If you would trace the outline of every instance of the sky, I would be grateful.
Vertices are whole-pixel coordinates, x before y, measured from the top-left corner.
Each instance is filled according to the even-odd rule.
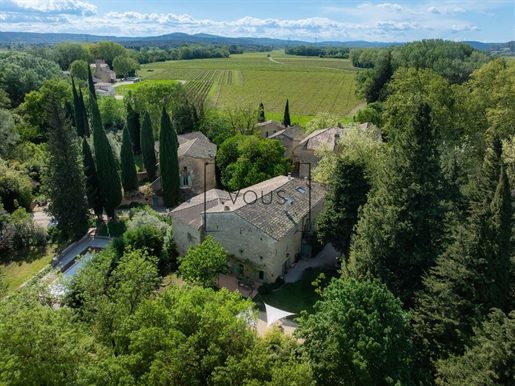
[[[451,0],[385,1],[265,0],[233,0],[217,1],[195,0],[183,1],[163,0],[0,0],[0,31],[33,32],[57,32],[120,36],[154,36],[177,32],[192,34],[202,33],[230,37],[264,37],[307,41],[312,42],[361,40],[383,42],[405,42],[417,40],[438,38],[456,41],[471,40],[486,42],[504,42],[515,40],[515,0],[455,1]]]

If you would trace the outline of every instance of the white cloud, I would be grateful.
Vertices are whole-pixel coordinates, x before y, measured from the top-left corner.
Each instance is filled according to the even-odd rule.
[[[65,15],[88,16],[92,16],[97,13],[97,9],[95,5],[77,0],[2,0],[2,5],[0,8],[1,12],[14,13],[24,13],[27,15]]]
[[[460,32],[460,36],[480,29],[465,17],[470,11],[467,3],[467,12],[459,7],[460,2],[452,0],[448,1],[402,2],[402,6],[396,3],[363,3],[358,6],[352,6],[326,8],[321,15],[326,17],[314,17],[294,19],[260,18],[249,16],[233,20],[218,21],[206,19],[197,19],[190,15],[169,13],[111,12],[99,16],[96,6],[84,1],[74,0],[1,0],[0,17],[2,30],[30,32],[74,32],[101,35],[134,36],[154,36],[176,32],[181,32],[190,34],[203,33],[224,36],[246,36],[312,40],[316,37],[320,40],[355,40],[362,39],[384,41],[404,41],[425,38],[440,38]],[[476,13],[487,11],[487,7],[475,3],[471,6]]]

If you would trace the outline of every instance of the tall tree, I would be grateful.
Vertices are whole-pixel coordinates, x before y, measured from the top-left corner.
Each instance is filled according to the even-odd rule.
[[[178,160],[178,142],[177,135],[173,128],[170,118],[163,105],[161,120],[161,124],[159,142],[159,164],[162,186],[164,202],[167,207],[174,207],[180,200],[179,169]]]
[[[411,306],[415,292],[422,288],[422,277],[434,263],[439,253],[444,231],[446,207],[443,203],[442,180],[439,159],[437,137],[430,118],[430,106],[416,96],[408,96],[396,115],[390,118],[391,148],[389,156],[384,163],[376,182],[376,188],[371,193],[360,218],[351,251],[351,270],[359,278],[379,277],[396,296],[400,297],[406,306]]]
[[[205,240],[194,248],[190,247],[185,256],[178,259],[179,265],[178,274],[188,282],[194,284],[209,287],[216,285],[219,272],[223,270],[227,262],[227,255],[224,249],[213,237],[208,235]]]
[[[97,169],[97,173],[102,195],[104,208],[108,217],[115,218],[115,211],[122,199],[121,185],[119,176],[117,170],[116,161],[102,124],[101,118],[96,99],[94,96],[90,95],[91,114],[93,131],[93,140],[95,152],[95,162]]]
[[[289,102],[287,98],[287,102],[286,102],[284,114],[283,121],[284,126],[287,127],[291,125],[291,121],[289,111]]]
[[[130,136],[130,139],[132,143],[132,148],[135,154],[141,154],[140,135],[140,116],[132,107],[130,103],[127,103],[127,124]]]
[[[149,113],[145,111],[145,113],[141,130],[141,146],[143,162],[148,175],[149,181],[154,181],[156,173],[156,163],[157,163],[154,149],[155,143],[152,125]]]
[[[258,122],[265,122],[266,119],[265,116],[264,106],[263,103],[260,103],[258,110]]]
[[[90,134],[90,131],[88,118],[87,111],[85,105],[83,94],[81,89],[79,89],[78,102],[80,106],[80,110],[82,119],[81,127],[83,127],[83,132],[85,136],[89,138]]]
[[[85,182],[77,135],[65,119],[64,110],[57,97],[51,96],[47,103],[47,112],[49,121],[48,140],[47,147],[49,154],[45,182],[50,199],[49,212],[57,219],[57,227],[65,237],[78,238],[88,230],[88,207],[86,199]]]
[[[437,259],[436,265],[424,281],[424,290],[417,300],[414,325],[416,333],[425,344],[430,359],[435,360],[440,357],[446,357],[450,354],[461,354],[473,333],[473,328],[478,325],[492,308],[498,308],[506,312],[511,310],[512,295],[514,288],[510,281],[510,274],[514,269],[511,261],[512,249],[511,237],[512,233],[512,204],[511,189],[501,159],[501,148],[499,138],[494,134],[490,142],[477,184],[477,191],[471,205],[470,214],[467,220],[458,230],[454,242],[444,254]]]
[[[123,134],[121,150],[120,154],[121,166],[121,176],[122,186],[125,194],[129,194],[127,193],[138,190],[139,186],[137,174],[135,164],[134,154],[132,149],[132,145],[129,133],[126,125],[123,130]]]
[[[75,87],[75,85],[73,77],[71,78],[72,82],[73,104],[75,121],[75,125],[77,130],[78,137],[84,137],[85,135],[84,125],[83,114],[81,107],[82,106],[80,101],[79,100],[79,96]]]
[[[97,217],[101,219],[103,212],[103,203],[98,178],[94,161],[89,144],[85,138],[83,138],[82,143],[82,153],[83,157],[84,173],[86,177],[86,191],[88,200],[89,208],[93,209]]]
[[[333,177],[332,189],[326,197],[324,209],[317,220],[316,226],[318,237],[324,244],[331,243],[347,260],[349,255],[351,237],[358,222],[358,211],[360,207],[366,203],[368,193],[370,189],[370,184],[365,174],[365,166],[363,162],[357,160],[353,160],[347,156],[338,159]]]
[[[90,66],[88,66],[88,84],[90,95],[90,97],[96,100],[96,91],[95,89]]]
[[[300,348],[308,357],[312,365],[317,385],[371,385],[410,384],[410,365],[411,343],[409,339],[409,317],[407,312],[403,311],[401,302],[382,284],[377,281],[368,281],[358,282],[354,279],[335,279],[322,291],[322,300],[315,304],[315,314],[308,314],[303,310],[295,335],[305,341]]]

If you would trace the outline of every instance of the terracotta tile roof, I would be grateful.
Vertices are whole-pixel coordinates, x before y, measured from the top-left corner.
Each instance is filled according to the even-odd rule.
[[[284,128],[284,125],[274,120],[268,120],[264,122],[257,122],[255,126],[259,127],[263,126],[272,125],[282,128]]]

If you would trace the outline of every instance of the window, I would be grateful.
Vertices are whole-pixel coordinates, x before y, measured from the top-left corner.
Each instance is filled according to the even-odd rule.
[[[305,190],[303,188],[299,187],[296,188],[296,189],[299,193],[304,194],[305,194]]]
[[[183,178],[182,185],[186,186],[189,185],[188,180],[188,176],[184,176],[183,175],[182,180]]]
[[[258,275],[259,280],[263,281],[265,278],[265,272],[263,271],[259,271],[259,277]]]
[[[265,133],[265,137],[268,137],[269,135],[268,131],[266,132]]]

